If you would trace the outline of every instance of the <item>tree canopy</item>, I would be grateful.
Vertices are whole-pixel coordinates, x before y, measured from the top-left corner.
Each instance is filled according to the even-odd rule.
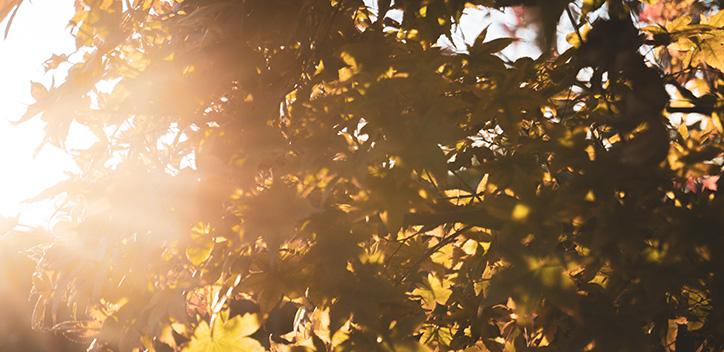
[[[41,117],[47,125],[47,142],[62,147],[71,128],[86,128],[97,137],[91,148],[73,151],[80,171],[37,197],[63,199],[52,241],[27,250],[37,265],[33,277],[33,328],[52,331],[88,345],[90,350],[284,351],[722,351],[724,341],[724,223],[721,193],[724,15],[712,1],[556,0],[378,0],[76,0],[76,13],[70,24],[77,41],[76,61],[56,54],[47,61],[47,70],[70,65],[66,81],[50,87],[32,84],[33,103],[22,120]],[[489,37],[487,29],[463,47],[449,44],[465,12],[495,10],[518,5],[536,25],[541,56],[511,59],[499,53],[517,39]],[[571,28],[569,49],[558,50],[560,28]],[[17,1],[0,6],[0,14],[10,14]]]

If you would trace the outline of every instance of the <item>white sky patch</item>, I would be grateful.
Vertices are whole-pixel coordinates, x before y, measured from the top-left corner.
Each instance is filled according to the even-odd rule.
[[[20,215],[20,224],[47,226],[55,207],[51,202],[30,204],[23,201],[34,196],[40,191],[56,183],[66,177],[66,171],[74,169],[74,164],[70,156],[64,151],[51,146],[46,146],[34,157],[34,153],[44,138],[44,123],[39,117],[19,125],[12,124],[23,115],[28,105],[34,102],[30,94],[30,81],[38,81],[49,87],[54,77],[56,86],[66,77],[63,69],[48,74],[44,72],[43,63],[53,54],[71,54],[75,49],[74,39],[70,34],[67,25],[74,12],[73,0],[34,0],[23,2],[13,22],[7,39],[0,39],[0,111],[0,164],[2,168],[0,175],[0,216],[12,217]],[[7,21],[3,21],[0,26],[4,31]]]

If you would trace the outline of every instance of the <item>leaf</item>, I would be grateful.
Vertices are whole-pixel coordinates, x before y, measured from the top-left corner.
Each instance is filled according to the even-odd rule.
[[[488,30],[490,26],[488,25],[479,33],[475,40],[473,44],[473,47],[478,47],[482,45],[484,43],[487,36]]]
[[[198,266],[205,262],[209,257],[213,250],[213,243],[209,242],[206,242],[195,246],[187,248],[185,252],[187,258],[194,266]]]
[[[48,95],[49,94],[48,90],[45,86],[40,83],[36,82],[31,82],[31,96],[37,101],[41,101],[45,99]]]
[[[264,347],[259,342],[254,339],[247,337],[257,331],[260,325],[256,314],[246,314],[243,316],[236,316],[232,319],[227,320],[228,313],[223,313],[218,315],[214,321],[214,326],[213,331],[206,321],[202,321],[195,330],[190,342],[183,350],[186,352],[215,352],[238,351],[264,351]]]
[[[574,47],[578,48],[582,45],[581,38],[585,41],[586,36],[588,32],[589,32],[591,28],[590,24],[586,23],[577,31],[571,32],[566,35],[566,41]],[[580,32],[580,37],[578,36]]]
[[[452,290],[448,287],[452,284],[450,281],[445,279],[441,280],[436,276],[430,273],[427,276],[426,287],[421,287],[415,288],[411,294],[421,297],[424,308],[430,310],[434,309],[436,304],[445,305],[452,293]]]
[[[68,58],[69,57],[65,54],[57,55],[59,54],[53,54],[51,57],[44,62],[44,65],[46,72],[57,68],[63,63],[67,62]]]
[[[233,323],[235,328],[239,330],[236,332],[242,336],[250,336],[258,330],[260,326],[260,322],[256,314],[250,314],[248,313],[240,316],[236,316],[228,323]]]
[[[489,54],[496,53],[504,49],[517,40],[516,38],[497,38],[490,41],[481,44],[473,48],[471,51],[474,55]]]
[[[684,311],[701,326],[716,327],[720,302],[712,297],[722,274],[715,256],[721,231],[721,150],[721,14],[711,15],[710,0],[689,8],[679,1],[670,28],[632,26],[656,21],[629,19],[638,1],[608,1],[610,16],[568,37],[575,47],[559,55],[553,51],[558,20],[570,25],[565,6],[601,13],[605,0],[340,1],[274,2],[270,1],[78,0],[72,31],[81,46],[69,64],[65,55],[51,56],[45,68],[72,66],[63,85],[32,83],[33,104],[25,117],[42,113],[50,139],[62,140],[71,125],[92,130],[100,140],[92,149],[73,152],[78,167],[69,181],[44,193],[63,197],[58,219],[72,219],[71,230],[56,226],[46,245],[34,248],[33,299],[38,300],[31,326],[46,329],[65,320],[85,319],[85,311],[104,323],[97,343],[125,349],[205,351],[286,350],[400,351],[655,350],[663,339],[662,313]],[[434,43],[459,32],[461,14],[486,16],[507,5],[519,18],[483,30],[464,55],[442,49]],[[544,52],[538,57],[501,35],[537,36]],[[664,105],[697,111],[677,133]],[[65,322],[70,336],[87,340],[94,326]],[[702,328],[697,339],[715,341],[712,329]],[[656,262],[648,262],[642,248],[656,248]],[[101,89],[106,80],[119,82],[110,92]],[[380,4],[376,25],[372,22],[374,3]],[[182,159],[191,167],[179,172]]]
[[[598,10],[602,5],[606,3],[606,0],[584,0],[583,3],[582,12],[582,16],[586,16],[589,13]]]
[[[693,64],[705,64],[724,72],[724,31],[720,31],[720,33],[704,40],[698,45],[698,49],[693,59]]]
[[[486,193],[487,192],[488,182],[490,174],[488,173],[487,173],[483,175],[476,188],[476,194],[481,195]]]
[[[702,16],[701,21],[702,24],[708,25],[716,28],[720,28],[724,27],[724,11],[718,10],[718,11],[710,16]]]
[[[524,221],[528,216],[530,212],[530,208],[526,205],[522,203],[517,203],[514,207],[511,214],[511,218],[516,221]]]
[[[52,330],[61,334],[72,341],[79,343],[88,343],[91,339],[99,334],[102,326],[101,322],[92,320],[94,321],[67,321],[59,323],[53,326]]]
[[[191,230],[191,238],[193,242],[190,247],[187,248],[185,252],[187,258],[192,264],[196,266],[200,265],[208,259],[213,250],[214,244],[213,239],[210,235],[212,230],[210,225],[203,223],[196,223]]]
[[[340,83],[341,82],[345,82],[352,78],[354,74],[352,70],[348,67],[343,67],[338,70],[338,75]]]
[[[430,285],[432,292],[437,303],[442,305],[446,304],[449,298],[452,293],[452,290],[444,285],[444,283],[449,284],[449,282],[445,282],[448,280],[441,280],[431,274],[428,274],[428,281]]]
[[[666,30],[670,33],[683,30],[683,29],[691,23],[692,19],[690,16],[682,16],[678,17],[672,21],[668,22],[665,26]]]

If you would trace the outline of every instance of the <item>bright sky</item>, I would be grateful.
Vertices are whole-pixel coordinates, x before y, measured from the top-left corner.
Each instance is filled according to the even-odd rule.
[[[11,121],[17,120],[33,100],[30,95],[30,81],[39,81],[49,87],[53,74],[45,74],[42,63],[53,54],[71,53],[75,47],[73,38],[66,27],[74,11],[73,0],[34,0],[23,2],[12,24],[8,38],[4,40],[0,39],[0,168],[0,216],[11,217],[20,215],[21,224],[46,226],[53,211],[53,204],[22,204],[22,201],[33,196],[38,192],[56,183],[65,177],[65,170],[71,170],[73,163],[71,159],[64,151],[50,146],[44,147],[37,156],[33,155],[44,136],[44,122],[37,118],[20,125],[13,125]],[[65,72],[56,72],[56,81],[63,78]],[[4,32],[6,22],[0,28]]]

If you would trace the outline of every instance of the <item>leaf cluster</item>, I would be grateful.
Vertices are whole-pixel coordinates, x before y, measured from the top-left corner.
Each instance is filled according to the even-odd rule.
[[[47,124],[48,141],[62,146],[72,123],[82,123],[97,135],[98,143],[75,154],[81,172],[40,196],[63,195],[66,220],[54,229],[55,241],[34,248],[34,327],[58,331],[89,344],[92,350],[209,351],[243,350],[390,351],[666,351],[689,344],[710,352],[724,347],[724,263],[717,253],[724,247],[721,187],[722,159],[722,14],[715,11],[647,27],[635,26],[638,2],[609,0],[607,19],[588,20],[604,1],[585,2],[585,11],[574,11],[567,0],[541,6],[537,1],[435,1],[219,0],[80,0],[72,24],[84,60],[73,65],[65,82],[50,88],[34,86],[37,101],[25,118],[40,114]],[[576,46],[560,54],[549,48],[538,58],[507,59],[498,53],[514,39],[489,39],[485,30],[471,46],[452,52],[436,44],[441,36],[451,36],[463,13],[514,5],[537,6],[543,11],[541,37],[550,39],[562,13],[589,27]],[[663,60],[663,54],[677,51],[681,65]],[[98,86],[113,81],[111,92]]]

